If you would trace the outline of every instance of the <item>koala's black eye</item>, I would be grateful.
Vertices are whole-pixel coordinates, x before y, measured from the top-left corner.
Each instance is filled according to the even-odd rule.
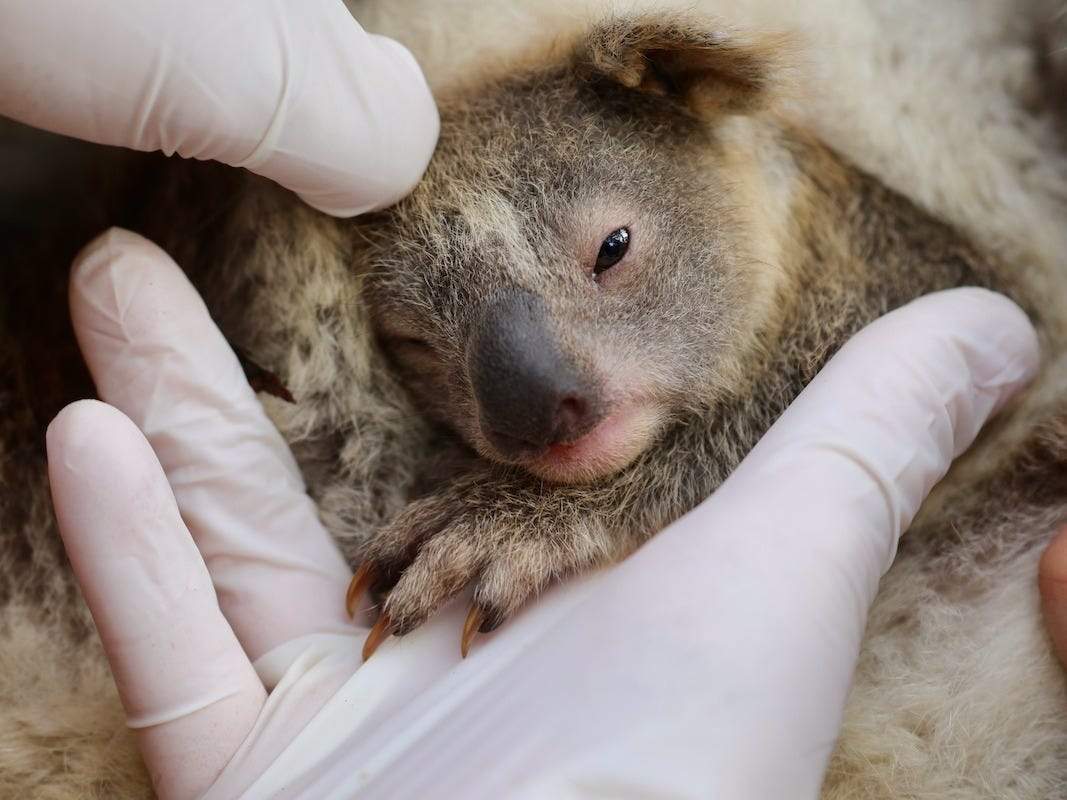
[[[593,275],[598,275],[620,262],[628,250],[630,239],[630,231],[626,228],[619,228],[607,236],[600,248],[593,271]]]

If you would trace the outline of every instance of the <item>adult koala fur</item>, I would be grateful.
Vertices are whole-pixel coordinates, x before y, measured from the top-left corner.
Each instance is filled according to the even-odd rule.
[[[393,630],[402,634],[472,578],[485,626],[499,623],[551,576],[615,559],[711,491],[844,338],[874,316],[930,290],[976,282],[1010,292],[1034,314],[1047,363],[1039,381],[941,486],[906,539],[874,609],[844,729],[824,790],[826,798],[1049,798],[1067,786],[1067,688],[1039,625],[1034,578],[1040,547],[1067,514],[1067,362],[1066,165],[1051,115],[1043,115],[1033,18],[995,2],[856,2],[699,4],[742,34],[690,14],[597,8],[547,0],[494,4],[393,0],[353,5],[370,29],[393,34],[416,51],[443,108],[443,139],[423,185],[398,207],[356,222],[338,222],[310,211],[276,188],[226,169],[148,159],[128,170],[124,158],[92,165],[111,177],[114,202],[94,218],[72,199],[62,235],[27,208],[5,209],[5,256],[14,279],[4,305],[0,377],[0,595],[4,600],[0,682],[0,794],[12,797],[137,797],[149,794],[88,620],[60,554],[48,507],[39,429],[62,402],[86,391],[64,330],[63,269],[75,245],[108,221],[131,225],[162,241],[199,284],[230,339],[283,378],[299,402],[264,401],[294,448],[328,525],[358,559],[372,562]],[[566,443],[621,413],[612,446],[569,454]],[[512,343],[516,319],[540,340],[536,361],[502,375],[501,356],[530,355]],[[545,368],[561,389],[548,398],[532,395],[522,376]],[[533,410],[520,419],[509,416],[513,398],[492,395],[502,376]],[[603,242],[622,228],[629,250],[614,264],[619,237],[601,260]],[[757,32],[799,29],[796,45]],[[426,464],[416,456],[429,444],[437,455]]]

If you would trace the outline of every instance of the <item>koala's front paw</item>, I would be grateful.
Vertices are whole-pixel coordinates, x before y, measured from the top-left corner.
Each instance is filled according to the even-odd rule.
[[[525,601],[552,580],[619,557],[621,549],[591,509],[584,509],[580,493],[519,478],[503,480],[487,472],[463,477],[437,493],[414,502],[374,537],[349,589],[347,601],[350,614],[367,588],[384,597],[381,615],[364,645],[365,660],[389,634],[402,635],[421,625],[444,602],[474,582],[474,601],[461,638],[461,652],[465,656],[475,633],[492,631],[513,614]]]

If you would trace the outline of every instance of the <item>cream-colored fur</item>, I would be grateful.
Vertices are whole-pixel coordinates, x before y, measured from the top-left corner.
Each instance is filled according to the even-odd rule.
[[[95,638],[76,650],[59,627],[40,622],[35,609],[17,603],[4,608],[0,618],[0,760],[0,797],[40,800],[68,800],[73,797],[106,800],[118,796],[142,797],[149,793],[144,768],[137,752],[132,732],[127,729],[112,677]]]
[[[1051,115],[1040,110],[1034,16],[1048,11],[1042,0],[809,0],[701,0],[680,4],[709,11],[737,26],[800,31],[804,47],[790,109],[828,142],[890,185],[955,223],[1026,276],[1024,282],[1039,289],[1052,316],[1046,343],[1050,351],[1062,350],[1067,332],[1067,155]],[[873,614],[841,743],[826,789],[830,798],[1047,798],[1042,768],[1064,755],[1063,722],[1067,709],[1063,674],[1050,659],[1037,608],[1033,551],[990,576],[994,588],[976,599],[932,591],[921,562],[903,557],[887,578]],[[94,638],[80,641],[65,624],[9,604],[0,622],[0,797],[143,797],[149,792]],[[563,38],[610,3],[605,0],[507,0],[374,0],[349,3],[368,28],[396,36],[414,49],[436,90],[446,88],[508,53],[556,37]],[[1067,390],[1067,359],[1048,367],[1030,404]],[[981,470],[981,451],[962,470]],[[634,2],[627,9],[664,3]]]

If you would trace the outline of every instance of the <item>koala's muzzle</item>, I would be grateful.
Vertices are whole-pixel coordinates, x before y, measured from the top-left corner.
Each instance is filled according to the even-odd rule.
[[[559,346],[549,324],[547,310],[537,295],[516,288],[501,296],[487,306],[472,331],[468,353],[468,368],[478,409],[481,430],[492,445],[507,456],[535,455],[553,444],[573,442],[594,427],[603,416],[601,400],[594,379],[580,369]]]

